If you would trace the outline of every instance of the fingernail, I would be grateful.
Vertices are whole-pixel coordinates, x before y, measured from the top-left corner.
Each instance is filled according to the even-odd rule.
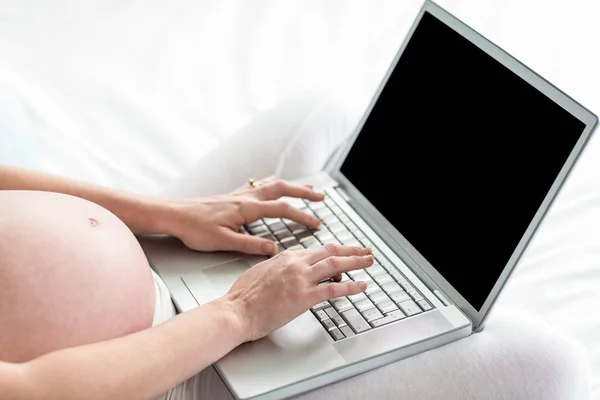
[[[365,290],[367,287],[367,283],[363,281],[359,281],[361,282],[358,282],[359,289],[361,290]]]
[[[325,196],[323,193],[315,192],[313,193],[320,198],[322,200],[324,200]]]
[[[368,254],[372,254],[372,249],[370,248],[365,248],[364,251],[365,249]]]
[[[263,252],[268,254],[272,254],[276,252],[277,250],[277,244],[273,242],[264,242],[261,247]]]
[[[372,262],[374,258],[373,257],[372,255],[366,255],[368,256],[363,256],[363,260],[364,259],[368,262]]]

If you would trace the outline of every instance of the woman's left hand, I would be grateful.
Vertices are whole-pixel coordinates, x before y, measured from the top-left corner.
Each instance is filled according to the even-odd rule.
[[[323,201],[324,195],[316,192],[309,186],[295,184],[271,177],[256,182],[255,188],[248,183],[228,195],[172,201],[168,204],[164,232],[178,238],[191,249],[205,251],[240,251],[245,253],[267,255],[276,253],[277,247],[275,243],[267,239],[240,233],[240,228],[244,225],[262,218],[285,218],[310,227],[316,227],[320,224],[319,220],[294,207],[285,201],[278,200],[282,197],[302,198],[311,201]]]

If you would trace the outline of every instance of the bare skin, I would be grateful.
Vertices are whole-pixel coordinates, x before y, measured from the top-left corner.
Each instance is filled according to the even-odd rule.
[[[0,274],[0,361],[23,362],[54,350],[123,336],[151,326],[154,310],[155,292],[153,279],[144,254],[131,231],[114,215],[98,205],[79,198],[56,193],[28,191],[0,191]]]
[[[318,202],[324,198],[310,188],[270,178],[259,181],[258,189],[245,186],[228,195],[178,201],[144,197],[32,171],[0,166],[0,391],[3,399],[151,399],[204,369],[244,342],[258,339],[280,327],[322,300],[363,292],[367,286],[364,282],[318,283],[348,271],[368,267],[374,262],[369,249],[328,244],[320,248],[282,253],[255,266],[242,274],[226,296],[150,328],[154,310],[154,285],[147,261],[133,233],[161,233],[177,237],[190,248],[207,251],[232,250],[255,254],[272,254],[276,249],[272,241],[238,233],[241,225],[266,217],[287,218],[308,226],[318,226],[316,219],[278,200],[282,196],[299,197]]]

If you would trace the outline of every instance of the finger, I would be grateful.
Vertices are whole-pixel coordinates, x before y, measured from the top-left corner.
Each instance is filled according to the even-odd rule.
[[[367,283],[360,281],[349,281],[342,283],[327,283],[321,284],[311,289],[312,295],[314,295],[314,303],[316,304],[323,301],[343,296],[349,296],[363,292],[367,287]]]
[[[222,248],[223,250],[234,251],[238,251],[249,254],[260,255],[271,255],[277,253],[277,246],[273,241],[256,236],[253,236],[239,233],[229,230],[225,230],[223,236],[224,242]]]
[[[290,197],[301,198],[313,201],[320,201],[324,200],[324,195],[315,191],[311,188],[304,185],[294,184],[280,179],[276,179],[260,185],[257,190],[257,198],[261,200],[276,200],[282,197]]]
[[[355,255],[353,256],[330,256],[318,262],[312,266],[311,271],[312,278],[315,282],[319,282],[325,279],[329,279],[338,274],[349,271],[365,268],[371,266],[373,263],[374,259],[372,255],[361,256]]]
[[[308,249],[306,252],[309,264],[313,265],[314,264],[328,257],[333,256],[362,256],[371,254],[372,250],[369,248],[365,248],[353,246],[343,246],[338,244],[331,243],[312,249]]]
[[[316,218],[296,208],[284,201],[263,201],[255,203],[255,208],[254,215],[250,216],[255,220],[266,217],[271,218],[286,218],[306,226],[313,227],[319,226],[321,222]]]

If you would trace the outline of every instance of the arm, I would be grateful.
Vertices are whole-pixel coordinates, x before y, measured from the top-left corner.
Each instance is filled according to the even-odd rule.
[[[52,400],[84,399],[147,399],[154,398],[187,379],[219,359],[245,340],[237,315],[228,301],[218,300],[175,317],[167,322],[146,330],[120,338],[90,345],[65,349],[48,354],[23,364],[0,363],[0,390],[3,399],[21,400],[42,398]]]
[[[0,166],[0,190],[29,190],[55,192],[79,197],[98,204],[110,211],[118,217],[135,233],[165,233],[160,222],[165,220],[159,217],[165,210],[165,204],[158,199],[148,196],[134,195],[116,190],[70,179],[53,175],[10,166]]]

